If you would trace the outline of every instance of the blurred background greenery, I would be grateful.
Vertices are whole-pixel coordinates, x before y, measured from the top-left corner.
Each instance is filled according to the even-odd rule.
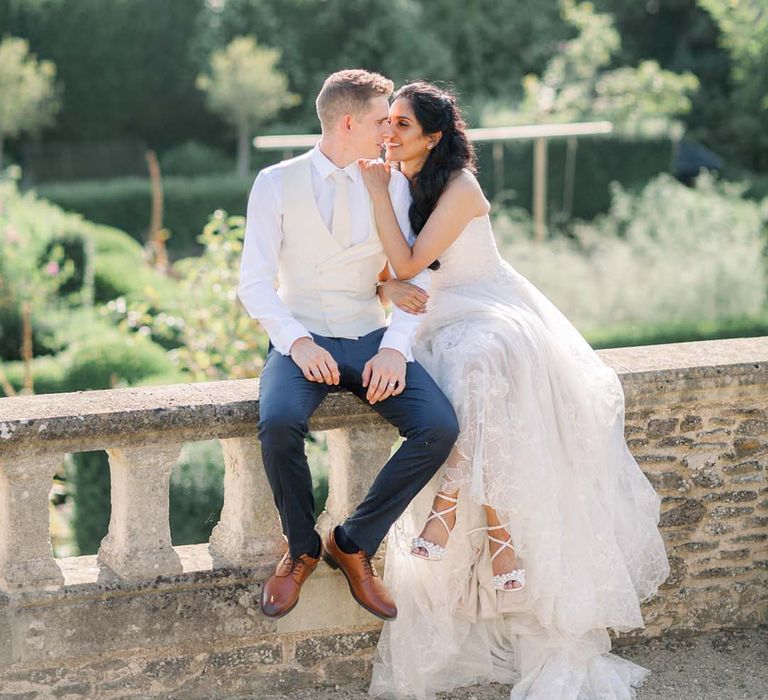
[[[420,77],[454,86],[472,127],[607,120],[615,125],[611,136],[549,143],[546,241],[535,241],[531,217],[533,145],[524,141],[479,144],[481,183],[493,202],[497,242],[506,259],[536,284],[569,316],[595,347],[768,334],[765,259],[768,198],[768,11],[763,0],[474,0],[164,0],[0,0],[0,396],[258,376],[268,340],[235,299],[246,197],[256,171],[282,157],[281,153],[251,150],[255,135],[317,132],[313,99],[327,73],[351,65],[378,70],[399,84]],[[52,488],[54,543],[58,555],[95,552],[109,521],[109,473],[104,452],[69,455]],[[223,460],[216,442],[188,444],[171,480],[171,526],[174,544],[206,541],[222,506]],[[319,433],[308,438],[319,510],[327,493],[325,439]],[[148,172],[147,152],[157,153],[158,173],[153,183]]]

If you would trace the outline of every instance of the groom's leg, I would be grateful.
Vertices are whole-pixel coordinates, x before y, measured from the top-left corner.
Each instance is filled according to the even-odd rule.
[[[459,426],[451,404],[427,372],[416,362],[407,363],[405,391],[373,405],[374,410],[395,426],[406,440],[380,471],[365,498],[343,525],[343,530],[352,541],[370,555],[374,554],[391,526],[421,489],[426,485],[448,457],[459,433]],[[374,348],[362,353],[359,369],[361,374],[365,362],[377,352],[380,335],[377,334]],[[348,383],[349,388],[364,400],[366,389],[359,383]],[[364,344],[366,337],[354,342],[358,345]]]
[[[297,557],[305,553],[315,556],[319,540],[314,528],[314,503],[311,474],[306,456],[304,439],[308,431],[308,419],[330,390],[330,385],[308,381],[292,359],[271,349],[260,378],[259,431],[264,465],[292,557]]]

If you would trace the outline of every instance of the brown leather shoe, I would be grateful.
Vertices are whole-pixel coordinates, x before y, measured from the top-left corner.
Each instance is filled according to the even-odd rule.
[[[385,620],[395,619],[397,615],[397,609],[394,601],[381,580],[369,556],[362,549],[353,554],[348,554],[342,551],[335,540],[335,529],[332,528],[323,543],[322,557],[331,568],[340,570],[346,577],[352,596],[362,607],[374,615]]]
[[[275,572],[263,586],[260,599],[261,609],[264,615],[271,618],[280,618],[292,611],[298,603],[300,590],[302,585],[315,569],[320,561],[320,557],[315,558],[306,553],[294,559],[287,550],[283,557],[277,565]]]

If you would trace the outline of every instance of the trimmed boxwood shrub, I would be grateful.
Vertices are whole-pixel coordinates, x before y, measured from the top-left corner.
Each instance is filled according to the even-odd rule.
[[[177,292],[175,283],[163,275],[143,264],[138,264],[126,259],[124,255],[107,253],[97,256],[95,261],[94,280],[94,295],[96,303],[104,303],[122,295],[130,301],[147,300],[148,297],[156,297],[167,302],[174,298]]]
[[[158,345],[137,334],[129,336],[116,334],[108,337],[90,339],[72,348],[66,377],[67,391],[110,388],[117,384],[136,384],[146,377],[167,373],[174,368],[165,350]]]

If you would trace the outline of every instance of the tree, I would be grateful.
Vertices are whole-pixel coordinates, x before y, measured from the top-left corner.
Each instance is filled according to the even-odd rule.
[[[730,117],[722,129],[725,140],[737,144],[737,152],[741,160],[753,169],[768,170],[768,85],[768,16],[764,0],[699,0],[699,4],[710,13],[720,29],[722,45],[728,50],[732,60]]]
[[[571,121],[587,119],[604,119],[612,121],[619,130],[628,133],[668,131],[676,123],[674,118],[689,111],[691,106],[690,95],[696,91],[700,83],[692,73],[679,74],[662,69],[656,61],[646,60],[636,67],[608,68],[621,49],[621,39],[610,14],[595,13],[593,5],[587,2],[577,4],[572,0],[562,0],[563,18],[578,30],[578,35],[563,45],[561,52],[550,61],[541,77],[529,74],[524,81],[525,98],[515,118],[519,121]]]
[[[2,167],[4,142],[7,138],[16,136],[22,132],[33,132],[51,123],[59,108],[55,85],[56,68],[50,61],[38,61],[36,57],[30,54],[28,44],[25,40],[9,37],[0,42],[0,167]]]
[[[300,97],[289,92],[287,78],[275,67],[280,58],[280,50],[261,48],[252,37],[240,37],[233,40],[226,48],[211,55],[211,74],[201,74],[197,80],[198,87],[206,93],[208,106],[236,128],[238,138],[237,169],[238,175],[245,176],[249,173],[250,157],[250,139],[257,128],[284,108],[298,104]]]

